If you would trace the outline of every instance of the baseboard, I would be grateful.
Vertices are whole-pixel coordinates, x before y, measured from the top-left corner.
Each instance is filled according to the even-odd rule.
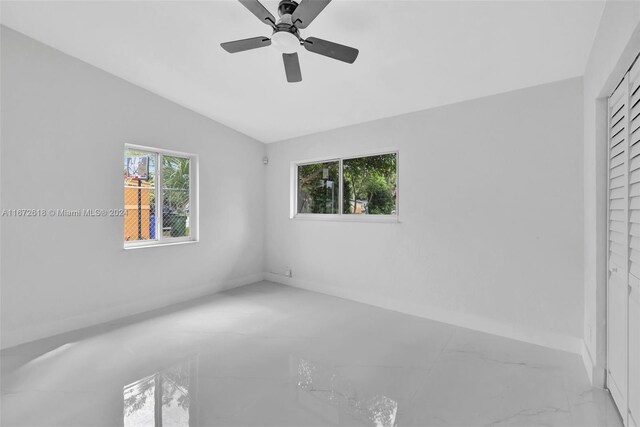
[[[588,348],[585,341],[583,339],[581,347],[581,354],[584,366],[588,377],[591,384],[593,384],[593,380],[594,376],[593,374],[594,366],[592,357]]]
[[[3,350],[33,341],[61,334],[102,324],[108,322],[181,303],[194,299],[227,290],[264,280],[263,272],[216,282],[212,282],[189,288],[182,288],[170,293],[158,295],[151,295],[143,300],[135,300],[89,313],[61,319],[44,324],[32,325],[12,331],[2,331],[1,349]]]
[[[273,282],[338,297],[416,316],[499,336],[576,354],[581,355],[582,351],[583,340],[577,337],[553,333],[537,329],[514,325],[479,316],[445,310],[435,307],[431,307],[411,302],[395,300],[391,298],[361,293],[349,289],[287,277],[271,273],[265,273],[265,279]]]
[[[595,387],[601,388],[605,388],[606,372],[605,370],[594,363],[591,353],[584,340],[583,340],[581,348],[581,354],[584,366],[588,376],[590,383]]]
[[[604,384],[604,373],[600,373],[601,369],[594,366],[589,352],[583,340],[576,337],[561,335],[523,327],[518,327],[491,319],[406,302],[370,295],[363,295],[350,290],[278,275],[271,273],[258,273],[215,283],[210,283],[189,289],[184,289],[168,294],[151,296],[143,301],[134,301],[87,314],[71,317],[42,325],[34,325],[2,333],[2,350],[40,339],[89,327],[173,305],[215,293],[265,280],[311,291],[317,292],[441,322],[525,342],[581,355],[590,380],[595,385]]]

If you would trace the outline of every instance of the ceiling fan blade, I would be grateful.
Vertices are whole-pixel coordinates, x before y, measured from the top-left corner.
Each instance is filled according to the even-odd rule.
[[[243,39],[229,42],[221,43],[221,47],[225,50],[230,53],[235,53],[257,48],[263,47],[271,45],[271,40],[266,37],[255,37],[253,38]]]
[[[275,28],[276,18],[257,0],[237,0],[258,18],[262,22]]]
[[[331,0],[302,0],[292,15],[292,22],[297,27],[303,29],[309,26],[309,25],[325,7],[329,4]]]
[[[304,42],[304,47],[309,51],[348,63],[353,63],[356,59],[359,53],[358,49],[342,45],[313,37],[309,37]]]
[[[301,71],[300,67],[297,53],[288,54],[283,52],[283,59],[287,80],[289,82],[298,82],[302,81]]]

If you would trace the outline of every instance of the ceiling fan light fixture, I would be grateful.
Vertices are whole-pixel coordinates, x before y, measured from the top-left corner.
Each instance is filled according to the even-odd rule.
[[[271,42],[274,47],[278,50],[283,53],[296,53],[300,45],[300,41],[295,35],[290,32],[286,31],[276,31],[271,38]]]

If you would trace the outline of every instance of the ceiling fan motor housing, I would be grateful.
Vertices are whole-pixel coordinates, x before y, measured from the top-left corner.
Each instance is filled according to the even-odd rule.
[[[298,5],[298,3],[292,0],[281,0],[278,7],[278,13],[280,17],[293,14]]]

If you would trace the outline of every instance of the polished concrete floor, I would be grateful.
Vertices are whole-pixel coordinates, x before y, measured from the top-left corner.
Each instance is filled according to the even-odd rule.
[[[264,282],[216,295],[199,301],[9,349],[2,353],[2,426],[155,426],[162,419],[162,426],[596,426],[622,426],[608,394],[603,390],[590,388],[582,363],[578,356],[310,292]]]

